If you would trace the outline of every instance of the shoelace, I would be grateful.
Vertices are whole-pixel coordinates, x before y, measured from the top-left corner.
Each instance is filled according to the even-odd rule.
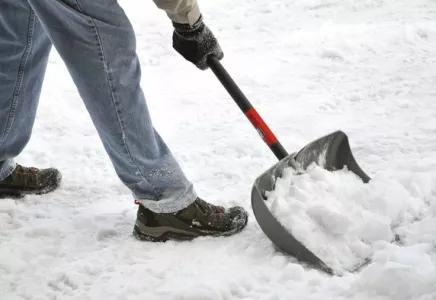
[[[31,167],[25,167],[21,165],[17,165],[16,167],[16,171],[19,172],[23,173],[24,174],[36,174],[40,171],[38,169]]]
[[[202,199],[198,198],[196,201],[197,204],[206,211],[208,211],[214,213],[224,213],[224,208],[220,207],[221,206],[216,206],[208,203]]]

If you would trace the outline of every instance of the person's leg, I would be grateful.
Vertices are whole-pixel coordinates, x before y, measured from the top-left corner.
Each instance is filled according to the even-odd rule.
[[[83,0],[28,0],[39,18],[52,42],[64,61],[76,85],[108,154],[120,179],[133,193],[136,200],[149,209],[158,213],[175,212],[191,204],[197,197],[192,183],[187,179],[165,143],[153,127],[143,92],[140,86],[141,70],[136,51],[135,35],[131,24],[124,12],[116,1],[100,0],[87,1]]]
[[[22,151],[29,141],[32,131],[44,76],[51,47],[51,43],[34,13],[26,0],[1,0],[0,5],[0,197],[10,193],[17,197],[25,193],[41,193],[51,191],[59,185],[60,175],[57,170],[52,169],[33,174],[39,170],[24,168],[16,164],[14,160]]]
[[[65,63],[76,85],[108,154],[120,179],[132,192],[139,206],[133,235],[142,240],[162,241],[171,238],[191,239],[203,235],[229,235],[240,231],[247,224],[247,212],[241,208],[235,206],[227,211],[210,204],[198,198],[192,184],[186,177],[166,145],[153,126],[140,83],[141,70],[136,51],[135,35],[131,23],[116,0],[28,0]]]

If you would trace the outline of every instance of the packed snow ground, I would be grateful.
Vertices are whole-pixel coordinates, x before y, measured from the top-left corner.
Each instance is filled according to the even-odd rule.
[[[58,167],[64,174],[62,189],[43,197],[31,196],[19,201],[0,200],[0,300],[101,299],[396,299],[432,300],[436,298],[436,153],[436,88],[434,82],[436,75],[436,8],[431,0],[383,0],[282,1],[278,0],[222,1],[200,0],[206,21],[218,38],[225,52],[223,63],[289,151],[298,150],[312,140],[338,129],[347,132],[355,157],[361,166],[374,180],[374,190],[366,189],[368,199],[389,217],[391,210],[408,202],[416,208],[415,221],[402,223],[397,229],[402,238],[402,245],[379,243],[374,262],[359,273],[335,277],[328,276],[276,251],[257,224],[250,208],[250,194],[253,180],[277,161],[245,119],[211,72],[201,72],[182,59],[171,47],[171,23],[150,1],[123,1],[122,5],[134,24],[138,40],[138,52],[143,65],[143,84],[154,123],[203,197],[214,203],[225,205],[243,204],[251,213],[248,227],[240,235],[221,239],[206,238],[184,243],[149,244],[136,241],[131,235],[136,209],[128,191],[118,180],[66,69],[56,53],[51,57],[32,140],[18,160],[24,164]]]

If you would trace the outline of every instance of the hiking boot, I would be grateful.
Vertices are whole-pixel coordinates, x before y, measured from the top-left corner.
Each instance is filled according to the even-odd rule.
[[[28,194],[35,194],[39,195],[48,193],[56,189],[60,184],[61,178],[61,174],[58,170],[50,168],[48,169],[39,169],[31,167],[24,167],[18,164],[17,165],[13,172],[3,180],[0,180],[0,198],[21,198]]]
[[[134,228],[133,234],[137,239],[156,242],[163,242],[169,240],[191,240],[197,237],[204,236],[229,236],[238,233],[246,226],[248,218],[247,212],[241,207],[233,207],[227,210],[222,207],[210,204],[198,197],[191,205],[175,213],[154,213],[140,204],[137,213],[137,219]]]

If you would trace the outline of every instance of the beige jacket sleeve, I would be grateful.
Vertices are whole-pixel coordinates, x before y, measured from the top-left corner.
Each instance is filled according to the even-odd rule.
[[[171,20],[177,23],[187,23],[192,25],[197,21],[200,16],[200,12],[198,4],[196,0],[153,0],[157,7],[165,11]]]

